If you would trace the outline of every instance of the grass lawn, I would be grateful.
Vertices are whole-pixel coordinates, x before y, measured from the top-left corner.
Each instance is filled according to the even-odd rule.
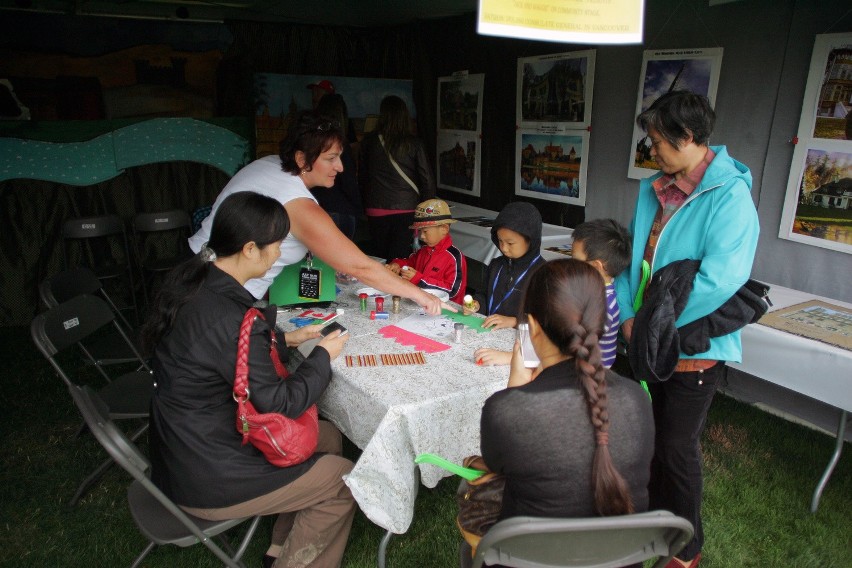
[[[0,486],[0,566],[9,568],[50,566],[85,567],[128,566],[147,542],[137,531],[126,508],[125,491],[130,476],[114,467],[75,508],[67,505],[80,480],[106,456],[90,435],[74,436],[81,421],[67,392],[30,341],[26,328],[0,328],[0,340],[4,347],[1,429],[3,453]],[[818,513],[809,513],[810,496],[834,448],[834,439],[720,395],[714,401],[703,442],[706,475],[705,516],[706,541],[701,568],[788,566],[806,568],[845,568],[850,566],[852,523],[852,461],[847,448],[824,494]],[[434,489],[420,488],[414,522],[406,534],[393,537],[388,550],[388,566],[410,568],[455,567],[458,536],[453,523],[456,478],[447,478]],[[347,568],[375,567],[377,545],[385,532],[358,513],[343,564]],[[162,547],[151,553],[144,565],[151,567],[211,567],[219,565],[205,547],[186,548]],[[268,543],[272,519],[264,520],[246,555],[247,565],[257,567]],[[73,355],[66,360],[72,365],[83,366]],[[349,445],[348,456],[357,458],[357,449]]]

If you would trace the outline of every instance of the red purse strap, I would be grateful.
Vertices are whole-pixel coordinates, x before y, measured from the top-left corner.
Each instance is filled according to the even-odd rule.
[[[234,385],[233,389],[235,401],[242,403],[249,399],[250,393],[248,386],[248,371],[249,343],[251,331],[256,318],[265,319],[263,312],[253,307],[248,309],[241,324],[238,340]],[[288,377],[289,373],[279,357],[274,330],[270,330],[271,340],[270,355],[277,374],[282,379]]]
[[[235,375],[233,390],[235,400],[240,404],[249,398],[250,394],[248,390],[248,369],[249,341],[252,327],[256,317],[263,317],[262,313],[254,307],[247,309],[241,324],[238,339]]]

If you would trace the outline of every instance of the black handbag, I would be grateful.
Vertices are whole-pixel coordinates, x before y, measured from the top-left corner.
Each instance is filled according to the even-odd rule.
[[[483,535],[496,523],[502,508],[502,502],[505,485],[505,476],[488,471],[487,467],[480,456],[469,456],[463,460],[464,467],[486,471],[483,475],[474,480],[470,481],[463,478],[460,483],[456,495],[456,499],[459,509],[456,521],[458,527],[464,539],[470,545],[473,555]]]

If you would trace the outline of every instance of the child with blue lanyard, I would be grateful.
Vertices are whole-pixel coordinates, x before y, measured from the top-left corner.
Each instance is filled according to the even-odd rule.
[[[474,296],[472,305],[464,306],[464,314],[470,314],[476,312],[486,315],[483,326],[499,329],[516,327],[525,283],[533,271],[545,263],[540,254],[542,223],[540,212],[531,204],[522,202],[513,202],[505,206],[498,215],[491,229],[491,239],[502,254],[490,262],[487,271],[487,279],[484,293],[478,293]],[[497,354],[496,350],[479,349],[474,355],[477,362],[484,358],[489,359]],[[480,351],[489,353],[479,355]],[[481,364],[489,363],[483,360]],[[502,364],[492,362],[488,364]]]

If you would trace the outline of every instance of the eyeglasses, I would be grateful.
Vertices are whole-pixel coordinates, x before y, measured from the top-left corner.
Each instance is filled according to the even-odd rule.
[[[335,121],[330,121],[319,124],[316,128],[317,131],[329,131],[333,129],[340,129],[340,124]]]

